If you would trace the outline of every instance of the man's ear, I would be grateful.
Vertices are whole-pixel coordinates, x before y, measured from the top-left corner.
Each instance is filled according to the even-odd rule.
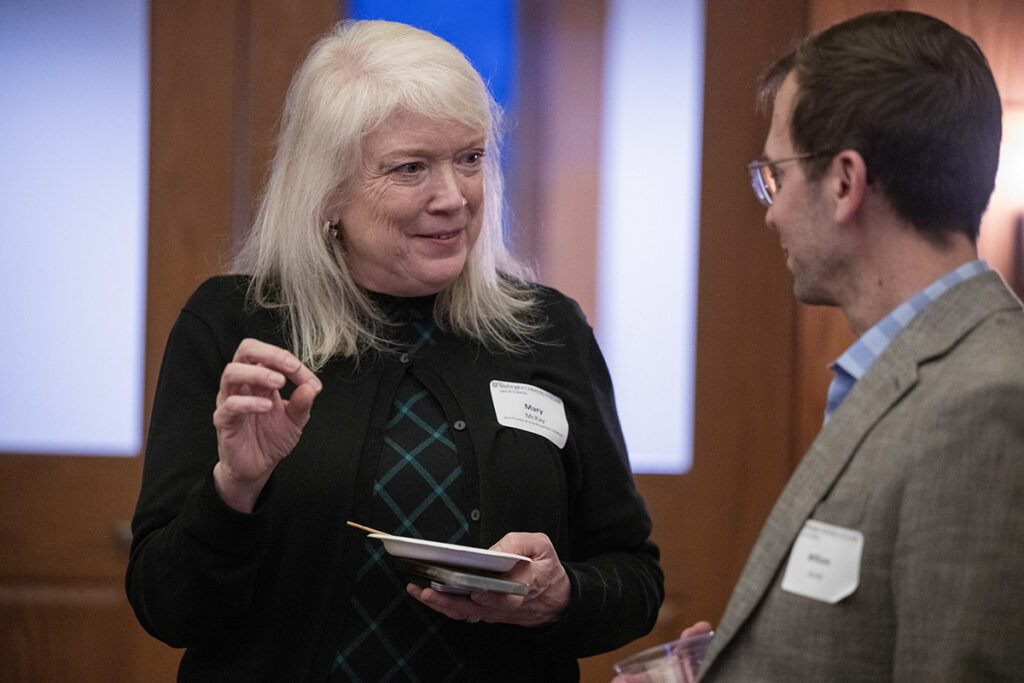
[[[829,185],[834,203],[834,218],[837,223],[842,223],[850,221],[860,209],[864,200],[867,189],[867,174],[866,165],[862,156],[855,150],[847,149],[836,154],[829,169]]]

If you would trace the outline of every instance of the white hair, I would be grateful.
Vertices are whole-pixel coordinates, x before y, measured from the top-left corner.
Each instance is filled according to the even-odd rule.
[[[439,327],[470,338],[496,350],[520,352],[540,327],[528,268],[511,254],[503,241],[503,188],[498,140],[500,111],[480,76],[461,52],[439,37],[407,25],[384,21],[345,21],[316,43],[293,79],[288,92],[272,171],[252,231],[236,258],[234,270],[252,275],[248,298],[255,305],[282,310],[290,329],[293,353],[315,370],[336,354],[357,357],[366,351],[387,349],[386,322],[371,298],[353,279],[338,241],[325,238],[324,227],[331,204],[353,191],[362,156],[362,140],[398,108],[439,121],[459,123],[485,133],[484,180],[484,212],[480,234],[455,282],[437,294],[434,316]]]

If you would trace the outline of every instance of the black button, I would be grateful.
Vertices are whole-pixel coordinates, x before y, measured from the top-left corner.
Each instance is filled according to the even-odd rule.
[[[405,353],[401,354],[400,359],[399,359],[402,364],[408,364],[411,360],[409,355],[408,353]]]
[[[470,519],[475,522],[479,521],[481,516],[479,509],[474,508],[470,513]]]
[[[453,428],[458,431],[462,431],[462,430],[466,429],[466,422],[462,420],[456,420],[453,424]]]

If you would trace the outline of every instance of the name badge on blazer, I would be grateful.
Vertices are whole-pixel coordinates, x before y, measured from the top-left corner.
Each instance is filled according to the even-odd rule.
[[[559,448],[563,448],[567,440],[569,429],[562,399],[547,391],[533,385],[493,380],[489,384],[497,421],[502,425],[528,431],[547,438]]]
[[[859,584],[859,574],[864,538],[862,533],[856,530],[808,519],[793,545],[781,586],[785,591],[831,604],[835,604],[854,593]]]

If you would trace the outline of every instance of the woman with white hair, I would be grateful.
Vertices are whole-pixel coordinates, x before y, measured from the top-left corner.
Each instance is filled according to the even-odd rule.
[[[633,484],[606,367],[591,331],[574,301],[536,283],[504,246],[496,106],[477,72],[454,46],[424,31],[388,21],[345,22],[313,48],[289,89],[273,170],[253,229],[236,262],[236,274],[210,279],[191,296],[169,336],[153,409],[127,579],[128,594],[141,622],[152,635],[185,650],[180,680],[577,680],[576,659],[620,646],[650,630],[664,594],[648,513]],[[500,577],[529,587],[524,595],[488,590],[452,594],[443,584],[414,582],[376,539],[345,525],[348,519],[394,534],[524,556]]]

